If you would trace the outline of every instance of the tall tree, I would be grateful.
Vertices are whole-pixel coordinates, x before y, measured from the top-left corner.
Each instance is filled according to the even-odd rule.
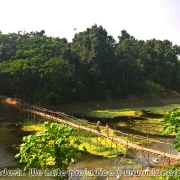
[[[124,29],[122,32],[121,30],[121,36],[117,37],[119,38],[119,41],[116,50],[116,65],[117,67],[115,68],[116,76],[116,91],[120,93],[120,96],[125,95],[126,95],[131,92],[136,92],[138,88],[139,80],[140,82],[141,69],[142,68],[139,59],[139,51],[141,47],[144,43],[143,41],[139,41],[134,38],[134,37],[129,35]]]
[[[91,96],[91,97],[96,95],[98,99],[99,97],[104,95],[105,91],[110,91],[112,86],[112,76],[113,72],[112,67],[114,57],[114,53],[113,44],[115,41],[112,36],[108,35],[106,30],[101,26],[100,26],[95,25],[90,28],[89,27],[86,31],[75,34],[73,41],[72,46],[76,55],[79,59],[79,61],[77,69],[77,74],[79,85],[83,88],[85,92],[89,91],[89,94],[84,94]],[[100,96],[100,91],[102,94]]]

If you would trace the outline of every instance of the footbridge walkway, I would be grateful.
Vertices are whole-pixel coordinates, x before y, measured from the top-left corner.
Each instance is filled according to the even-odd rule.
[[[111,129],[109,137],[104,131],[98,132],[96,129],[95,123],[91,123],[84,120],[78,119],[74,117],[61,112],[55,112],[36,105],[33,105],[17,103],[18,104],[13,104],[13,108],[14,106],[24,118],[27,117],[30,119],[34,119],[38,116],[57,122],[63,124],[67,125],[80,130],[80,134],[84,131],[91,133],[101,138],[103,138],[99,141],[104,140],[104,141],[109,140],[116,144],[116,148],[120,145],[122,145],[126,148],[125,152],[127,152],[127,150],[132,149],[139,151],[142,153],[142,159],[144,158],[149,164],[149,160],[150,159],[145,156],[147,153],[149,158],[149,154],[150,154],[161,157],[164,161],[163,160],[163,165],[166,159],[170,165],[170,160],[180,161],[180,156],[177,155],[179,154],[172,154],[171,150],[172,144],[171,142],[159,141],[158,140],[142,136],[131,134],[127,134],[120,131],[116,130],[114,125],[114,129]],[[168,146],[170,151],[166,152],[164,147],[164,151],[161,151],[150,148],[150,144],[154,142],[160,144],[158,145],[163,147]],[[100,141],[99,144],[101,143]]]

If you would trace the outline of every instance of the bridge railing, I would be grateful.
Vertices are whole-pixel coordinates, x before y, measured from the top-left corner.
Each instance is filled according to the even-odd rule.
[[[90,128],[91,130],[95,130],[96,128],[95,123],[88,122],[77,118],[66,114],[62,112],[56,112],[36,105],[22,104],[16,104],[15,107],[20,110],[24,110],[37,112],[45,114],[51,116],[54,121],[57,118],[59,118],[69,122],[71,122],[78,125],[80,127],[85,127],[83,126]],[[116,137],[123,139],[128,143],[132,143],[135,144],[140,145],[143,147],[149,148],[150,144],[153,142],[159,143],[163,146],[169,146],[169,149],[171,149],[172,145],[172,143],[170,142],[159,141],[151,138],[138,135],[124,133],[115,129],[115,126],[114,129],[111,129],[111,133],[113,130],[113,136]],[[170,153],[171,155],[171,152],[167,152]]]
[[[96,123],[87,122],[85,121],[74,117],[66,114],[62,112],[50,110],[36,105],[31,105],[27,104],[23,103],[25,104],[17,104],[15,107],[20,110],[29,111],[29,112],[32,111],[44,114],[45,116],[45,114],[51,116],[53,120],[56,120],[56,118],[59,118],[66,121],[71,122],[78,125],[79,126],[85,126],[91,129],[96,129],[95,124]]]
[[[147,137],[139,136],[140,135],[128,134],[124,133],[120,131],[115,130],[115,138],[116,136],[122,138],[120,139],[124,139],[127,143],[128,146],[128,143],[136,144],[142,147],[142,149],[143,151],[143,148],[154,149],[152,150],[162,151],[162,152],[174,155],[178,154],[174,151],[172,151],[172,147],[173,147],[171,139],[169,139],[162,141],[158,141],[158,140]],[[152,143],[157,143],[154,145],[152,145]]]

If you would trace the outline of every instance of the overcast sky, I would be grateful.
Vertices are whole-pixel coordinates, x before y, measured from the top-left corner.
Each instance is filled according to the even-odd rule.
[[[23,31],[25,30],[28,32],[45,30],[45,35],[55,37],[59,36],[60,38],[64,37],[71,41],[75,33],[74,28],[78,28],[76,32],[86,31],[85,30],[95,24],[104,26],[102,27],[107,30],[108,34],[113,36],[117,41],[117,38],[120,34],[121,30],[125,30],[137,39],[145,40],[154,38],[162,40],[167,39],[176,44],[180,45],[180,0],[88,0],[17,0],[0,0],[0,30],[4,33]]]

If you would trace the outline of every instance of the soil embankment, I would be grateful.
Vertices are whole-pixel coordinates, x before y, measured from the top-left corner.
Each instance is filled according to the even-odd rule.
[[[18,114],[17,110],[12,107],[11,105],[15,104],[19,101],[16,99],[12,98],[8,98],[4,96],[0,96],[0,123],[12,123],[18,120],[17,117],[18,119]]]

